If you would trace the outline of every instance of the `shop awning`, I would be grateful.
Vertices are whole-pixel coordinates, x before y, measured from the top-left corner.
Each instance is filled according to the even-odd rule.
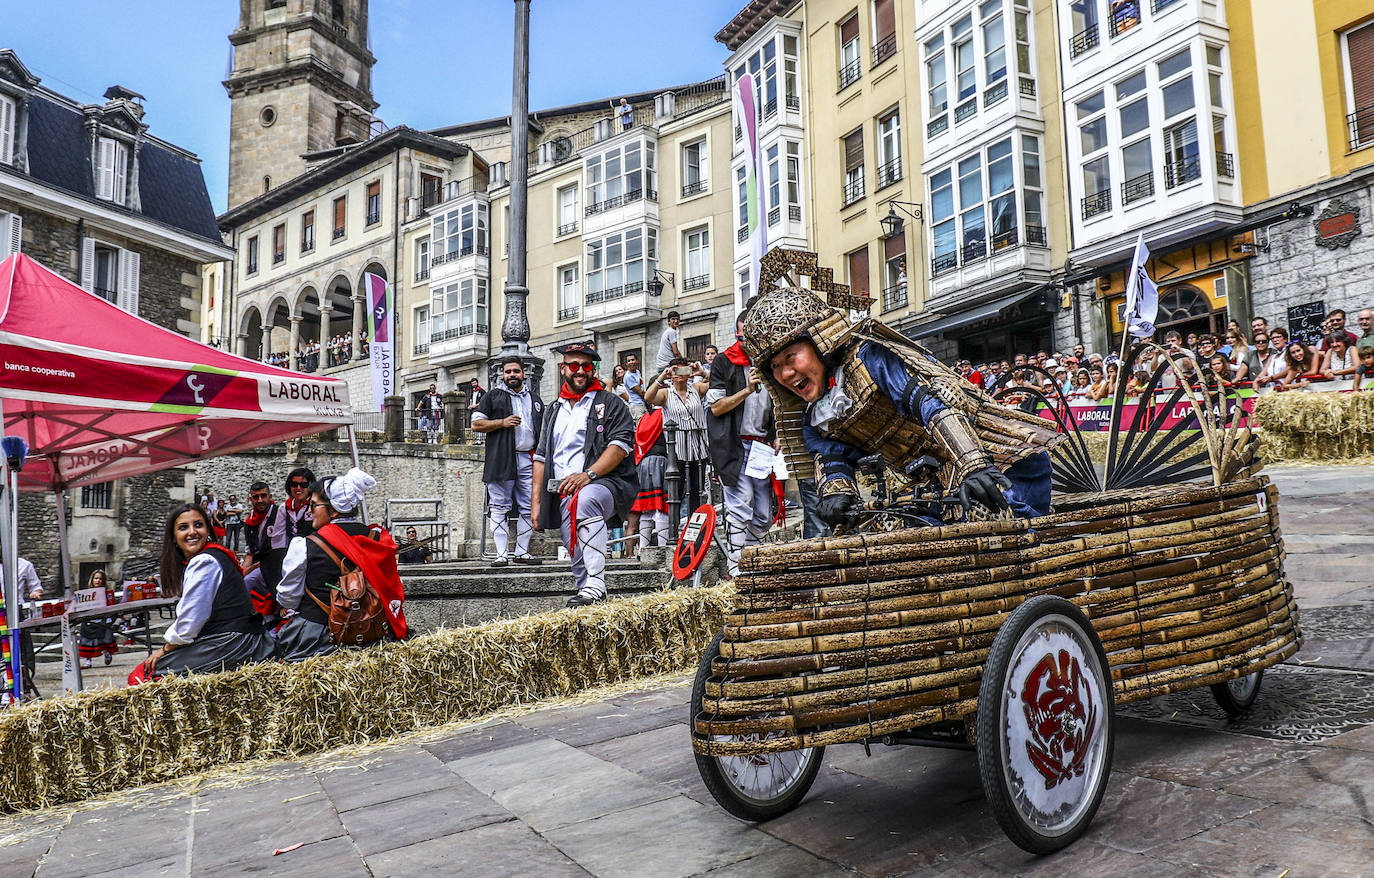
[[[254,448],[352,423],[347,385],[343,381],[300,374],[231,355],[139,318],[78,287],[21,253],[0,262],[0,400],[5,434],[23,437],[30,449],[18,482],[22,491],[48,491],[148,473],[205,458]]]
[[[1030,297],[1040,292],[1041,288],[1037,286],[1022,290],[1014,294],[987,302],[967,310],[947,315],[924,324],[917,325],[905,334],[914,340],[918,340],[980,321],[992,317]]]

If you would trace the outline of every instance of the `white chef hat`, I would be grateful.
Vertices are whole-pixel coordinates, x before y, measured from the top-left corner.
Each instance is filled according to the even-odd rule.
[[[359,468],[353,467],[346,474],[330,479],[326,491],[327,499],[334,509],[342,513],[353,512],[361,503],[364,493],[376,486],[376,479]]]

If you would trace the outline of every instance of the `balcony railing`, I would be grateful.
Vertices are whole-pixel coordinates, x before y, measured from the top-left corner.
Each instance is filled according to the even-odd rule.
[[[957,106],[956,107],[954,113],[956,123],[961,122],[975,115],[978,105],[976,96]]]
[[[1084,197],[1081,202],[1081,213],[1084,220],[1110,211],[1112,207],[1111,189],[1104,189],[1096,193]]]
[[[372,225],[380,222],[380,209],[374,209],[368,211],[366,215],[366,225]]]
[[[775,206],[769,210],[767,220],[768,225],[771,226],[777,225],[781,219],[781,206]]]
[[[1141,23],[1140,8],[1140,0],[1128,0],[1119,5],[1111,12],[1108,23],[1111,36],[1115,37],[1136,27]]]
[[[932,277],[945,273],[958,267],[959,260],[957,251],[952,251],[942,254],[938,254],[933,258],[931,263],[932,269]]]
[[[337,240],[343,238],[345,234],[345,228],[335,228],[332,232],[332,240]]]
[[[1006,99],[1008,92],[1007,80],[1003,79],[985,90],[983,97],[983,105],[985,108]]]
[[[431,344],[454,339],[488,332],[488,326],[484,324],[466,324],[457,328],[440,331],[432,331],[430,338]]]
[[[789,206],[789,220],[795,222],[800,222],[802,217],[800,205],[793,204]]]
[[[1018,90],[1021,95],[1029,97],[1035,97],[1037,93],[1036,84],[1033,78],[1026,76],[1022,76],[1018,78]]]
[[[853,83],[859,80],[862,74],[862,63],[860,59],[856,59],[840,68],[838,72],[839,84],[839,90],[843,90]]]
[[[1347,122],[1349,137],[1349,146],[1352,151],[1361,148],[1374,144],[1374,104],[1357,110],[1347,115]]]
[[[711,282],[709,274],[687,277],[684,282],[684,290],[688,291],[705,288],[710,286]]]
[[[426,281],[430,276],[430,267],[427,266],[416,271],[415,279],[417,281]]]
[[[1100,36],[1096,23],[1071,37],[1071,58],[1075,58],[1100,44]]]
[[[776,115],[778,107],[778,103],[776,98],[772,98],[765,103],[763,107],[762,118],[766,120]]]
[[[945,113],[928,122],[927,129],[927,138],[933,137],[949,129],[949,115]]]
[[[1200,161],[1198,156],[1191,157],[1168,163],[1164,166],[1166,188],[1171,189],[1200,178],[1201,174]]]
[[[1230,178],[1234,178],[1234,160],[1232,154],[1223,152],[1217,154],[1216,158],[1217,164],[1217,172],[1220,177]]]
[[[1148,172],[1125,181],[1121,186],[1123,206],[1139,200],[1150,197],[1154,194],[1153,172]]]
[[[904,281],[883,289],[881,295],[881,308],[883,313],[904,307],[908,304],[908,296],[907,285]]]
[[[737,141],[741,140],[743,135],[742,128],[738,123],[734,129],[734,139]]]
[[[877,183],[879,190],[902,179],[902,161],[900,157],[897,157],[877,168]]]
[[[742,243],[748,240],[750,232],[748,227],[740,227],[737,232],[737,242]]]
[[[273,257],[272,261],[274,265],[284,262],[285,257],[284,252],[273,253]]]
[[[1047,236],[1047,231],[1045,227],[1040,225],[1027,225],[1025,230],[1026,234],[1026,241],[1027,245],[1043,247],[1048,247]]]
[[[578,222],[574,220],[574,221],[560,225],[557,231],[557,236],[560,237],[576,233],[578,229]]]
[[[994,231],[992,238],[992,251],[995,253],[1018,246],[1020,242],[1017,228],[1013,225],[1011,228],[1000,231]]]
[[[590,216],[620,207],[641,200],[657,201],[657,191],[652,189],[636,189],[618,196],[606,199],[602,201],[588,204],[585,210],[585,215]]]
[[[418,342],[413,345],[412,350],[414,356],[422,356],[427,355],[430,348],[430,342]]]
[[[1152,0],[1152,11],[1157,14],[1166,9],[1182,1],[1180,0]]]
[[[475,245],[470,244],[448,252],[434,254],[431,259],[431,267],[444,264],[475,255],[489,256],[489,248],[485,245]]]
[[[686,197],[704,192],[707,184],[705,180],[700,180],[693,182],[689,182],[682,187],[682,196]]]
[[[443,189],[442,185],[432,185],[425,188],[422,195],[422,207],[427,209],[441,202],[443,199],[442,193]]]
[[[576,319],[580,310],[578,306],[569,307],[560,309],[558,313],[558,321],[566,321]]]
[[[843,206],[847,206],[865,197],[865,188],[863,175],[859,175],[858,177],[844,184],[843,187],[842,200]]]
[[[979,261],[987,256],[987,242],[982,239],[977,239],[966,242],[962,248],[962,261],[966,264]]]
[[[896,53],[897,45],[897,37],[895,32],[881,40],[873,47],[873,65],[875,67]]]
[[[800,97],[797,95],[789,95],[785,97],[787,110],[800,110]]]
[[[628,295],[642,291],[644,287],[643,281],[635,281],[627,284],[599,291],[588,291],[585,298],[586,304],[597,304],[604,301],[622,298]]]

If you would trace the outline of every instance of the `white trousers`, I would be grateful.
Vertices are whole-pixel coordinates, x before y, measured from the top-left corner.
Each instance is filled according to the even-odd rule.
[[[532,492],[532,459],[530,453],[516,451],[516,479],[487,483],[489,506],[489,525],[491,529],[497,557],[506,558],[508,554],[508,517],[513,508],[517,513],[516,556],[528,558],[530,541],[533,528],[530,516]]]
[[[577,492],[577,540],[575,548],[571,543],[572,519],[571,510],[572,496],[561,499],[561,532],[564,544],[570,551],[575,584],[578,591],[588,597],[605,597],[607,593],[605,578],[608,535],[606,520],[614,515],[615,507],[613,495],[604,484],[590,483]]]
[[[767,533],[775,516],[774,506],[776,499],[771,480],[767,478],[760,479],[748,476],[741,471],[736,486],[722,485],[724,498],[728,572],[732,577],[738,574],[739,560],[743,549],[760,542]],[[747,457],[749,441],[744,443]]]

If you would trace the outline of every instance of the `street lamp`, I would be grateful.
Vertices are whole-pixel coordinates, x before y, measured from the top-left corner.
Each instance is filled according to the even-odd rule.
[[[898,209],[911,218],[920,221],[923,215],[923,209],[921,203],[907,202],[893,199],[888,201],[889,211],[880,221],[883,231],[883,239],[889,239],[902,233],[904,225],[904,219],[897,213]]]
[[[661,296],[666,282],[670,286],[675,286],[675,277],[673,273],[655,269],[652,277],[647,284],[647,288],[650,295],[656,297]]]

